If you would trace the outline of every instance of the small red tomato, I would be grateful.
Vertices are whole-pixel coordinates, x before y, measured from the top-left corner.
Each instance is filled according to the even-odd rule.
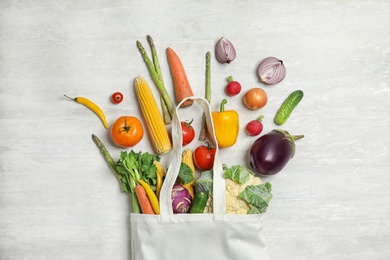
[[[262,132],[263,128],[262,120],[263,116],[261,115],[260,117],[255,120],[250,121],[246,126],[245,130],[248,135],[253,136],[259,135]]]
[[[226,94],[229,96],[234,96],[240,93],[241,89],[241,84],[239,82],[235,81],[234,81],[232,76],[228,77],[228,83],[225,89]]]
[[[203,171],[206,171],[212,169],[213,167],[216,148],[209,145],[211,144],[207,143],[207,145],[202,145],[196,148],[193,154],[194,163],[196,167]]]
[[[187,145],[192,142],[195,136],[195,132],[193,127],[192,126],[193,118],[190,122],[186,122],[186,121],[181,122],[182,133],[183,141],[182,139],[182,144],[183,146]]]
[[[117,92],[113,93],[111,97],[111,101],[115,104],[118,104],[122,102],[123,100],[123,94],[120,92]]]

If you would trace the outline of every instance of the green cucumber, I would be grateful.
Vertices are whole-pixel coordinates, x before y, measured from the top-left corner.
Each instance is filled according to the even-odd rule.
[[[203,213],[206,206],[207,200],[208,200],[208,196],[206,192],[199,192],[195,194],[192,204],[191,203],[190,213]]]
[[[277,125],[283,125],[287,120],[294,109],[302,99],[304,95],[303,91],[299,90],[296,90],[289,95],[283,103],[277,112],[275,116],[274,121]]]

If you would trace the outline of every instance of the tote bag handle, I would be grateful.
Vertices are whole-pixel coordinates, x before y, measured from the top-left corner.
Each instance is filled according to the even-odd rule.
[[[213,213],[215,221],[223,221],[226,210],[225,185],[225,180],[223,177],[223,172],[222,163],[219,155],[219,151],[215,135],[210,106],[206,99],[199,97],[190,97],[182,100],[175,109],[175,112],[172,116],[172,135],[173,149],[171,155],[171,159],[163,185],[160,194],[160,222],[175,222],[175,214],[173,212],[171,197],[172,188],[176,181],[180,167],[183,148],[182,147],[182,130],[178,113],[181,104],[190,99],[195,101],[202,109],[205,115],[208,132],[211,139],[210,141],[214,143],[216,150],[213,168]]]

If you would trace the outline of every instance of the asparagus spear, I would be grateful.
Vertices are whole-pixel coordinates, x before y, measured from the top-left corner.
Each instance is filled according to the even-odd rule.
[[[211,56],[210,52],[207,52],[206,55],[206,65],[205,76],[206,74],[205,80],[205,84],[206,88],[205,89],[205,96],[206,100],[210,103],[211,97],[211,75],[210,62]],[[202,121],[202,125],[198,140],[203,141],[205,141],[207,136],[207,127],[205,114],[203,114]]]
[[[164,84],[164,82],[163,77],[161,71],[160,64],[158,59],[157,50],[156,50],[154,42],[150,35],[147,35],[147,39],[149,44],[151,48],[152,57],[154,66],[158,79],[161,83],[163,86]],[[166,125],[172,124],[171,123],[171,115],[169,112],[168,107],[162,96],[160,94],[160,99],[163,115],[164,121]]]
[[[164,84],[160,67],[158,59],[157,54],[153,40],[149,35],[148,37],[148,41],[151,47],[152,52],[153,62],[150,59],[147,54],[141,42],[137,41],[137,46],[141,54],[146,65],[153,80],[158,89],[163,100],[170,115],[169,118],[174,114],[175,108],[171,99],[166,89]],[[165,115],[164,119],[167,116]]]
[[[117,164],[112,157],[108,151],[105,146],[101,141],[96,135],[92,134],[92,138],[95,143],[99,149],[109,167],[113,172],[117,178],[121,185],[122,189],[124,192],[132,195],[133,212],[136,213],[141,213],[140,208],[134,189],[132,189],[133,185],[135,188],[135,180],[133,180],[127,175],[126,175],[122,177],[120,173],[118,172],[117,168]]]
[[[95,143],[96,144],[108,165],[109,167],[118,179],[119,180],[120,180],[120,176],[116,169],[117,164],[116,163],[104,145],[96,135],[92,134],[92,138]]]

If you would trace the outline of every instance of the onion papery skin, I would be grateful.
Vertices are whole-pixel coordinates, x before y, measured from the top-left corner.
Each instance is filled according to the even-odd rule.
[[[228,64],[236,58],[236,51],[232,43],[227,39],[223,37],[221,37],[217,43],[215,49],[216,59],[221,63],[228,63]]]
[[[286,69],[283,63],[283,61],[274,57],[268,57],[261,61],[261,62],[258,67],[258,75],[260,79],[260,81],[266,84],[271,85],[276,84],[280,82],[285,78],[286,74]]]

